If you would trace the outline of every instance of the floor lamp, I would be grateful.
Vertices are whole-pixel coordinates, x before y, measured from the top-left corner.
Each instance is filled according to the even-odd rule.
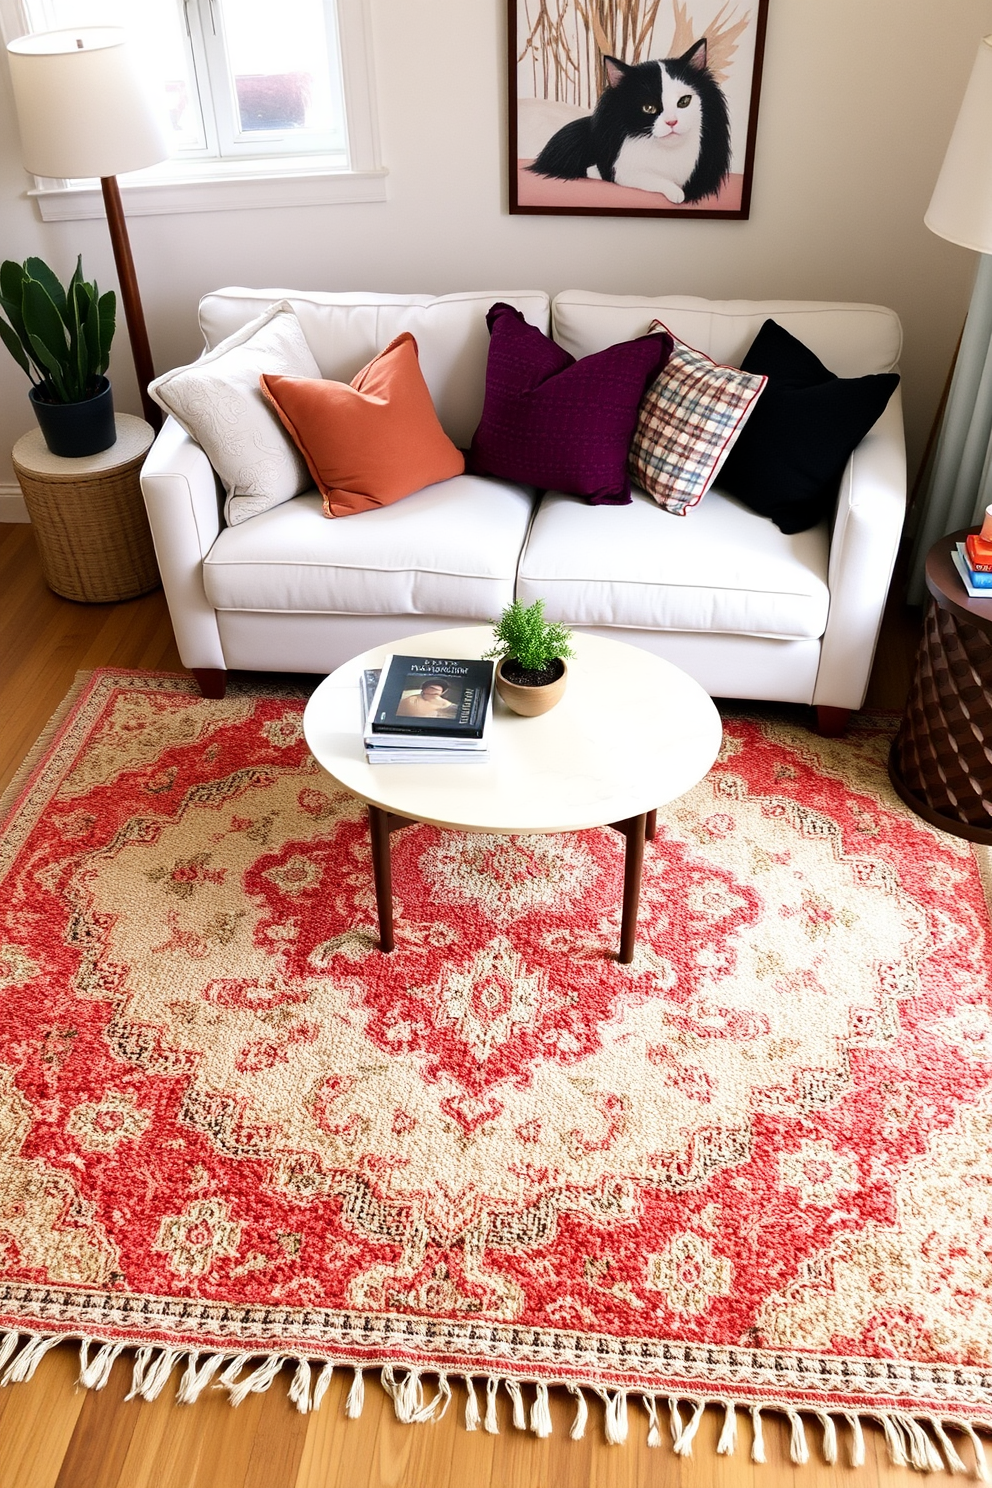
[[[90,27],[25,35],[7,45],[25,169],[37,176],[63,178],[100,178],[130,342],[145,418],[157,431],[163,415],[146,390],[154,375],[148,338],[116,175],[154,165],[169,156],[164,130],[149,102],[149,86],[134,62],[123,30],[115,27]]]
[[[992,256],[992,124],[992,37],[985,37],[980,46],[945,157],[924,221],[933,232],[953,243],[983,254],[944,404],[938,411],[940,431],[926,493],[926,501],[911,560],[909,599],[919,603],[924,597],[923,567],[929,547],[947,532],[974,524],[992,499]],[[932,436],[923,470],[932,447]]]

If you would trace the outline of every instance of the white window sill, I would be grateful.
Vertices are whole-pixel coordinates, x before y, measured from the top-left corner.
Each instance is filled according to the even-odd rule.
[[[191,163],[181,167],[170,161],[166,174],[159,168],[118,178],[127,217],[300,206],[380,202],[387,200],[386,171],[382,168],[351,171],[330,168],[314,159],[280,160],[255,159],[251,161]],[[37,203],[43,221],[77,220],[104,217],[104,206],[98,182],[45,183],[27,192]]]

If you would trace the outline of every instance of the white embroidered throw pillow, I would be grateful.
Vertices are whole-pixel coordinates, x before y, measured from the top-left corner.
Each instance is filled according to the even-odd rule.
[[[711,358],[674,338],[674,351],[642,401],[629,458],[629,474],[667,511],[681,516],[700,501],[713,484],[766,383],[767,377],[716,364]],[[660,321],[652,321],[650,331],[667,330]]]
[[[203,449],[227,492],[223,516],[233,526],[300,494],[314,485],[304,459],[259,389],[261,373],[319,379],[322,375],[305,339],[300,322],[288,301],[279,301],[194,363],[171,371],[150,384],[149,393]]]

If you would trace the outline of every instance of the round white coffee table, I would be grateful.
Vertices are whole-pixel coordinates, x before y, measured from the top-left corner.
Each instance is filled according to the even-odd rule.
[[[684,794],[709,772],[721,745],[722,727],[718,712],[704,688],[672,664],[626,643],[575,633],[565,696],[550,712],[534,719],[515,716],[496,696],[487,764],[369,765],[363,747],[359,678],[363,669],[382,666],[391,654],[460,659],[479,657],[493,645],[491,625],[428,632],[364,652],[337,669],[316,688],[304,713],[304,734],[312,753],[328,774],[368,805],[381,949],[393,950],[390,833],[418,821],[456,830],[512,834],[569,832],[606,824],[626,837],[620,962],[629,963],[633,955],[644,843],[654,835],[655,808]]]

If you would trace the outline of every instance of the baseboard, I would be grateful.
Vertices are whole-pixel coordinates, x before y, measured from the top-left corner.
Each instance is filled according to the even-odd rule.
[[[30,519],[19,486],[15,484],[0,484],[0,523],[28,523]]]

